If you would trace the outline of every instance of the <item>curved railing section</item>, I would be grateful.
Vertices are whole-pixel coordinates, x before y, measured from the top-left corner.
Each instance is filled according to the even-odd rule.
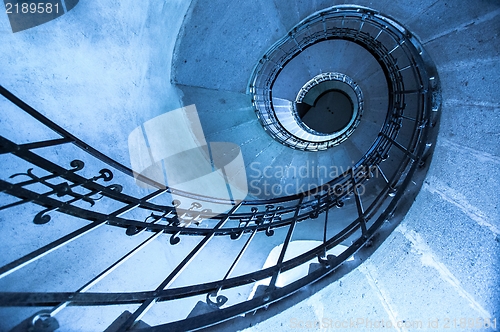
[[[305,137],[289,130],[284,126],[286,130],[302,140],[318,142],[330,142],[329,146],[335,146],[340,144],[349,138],[349,137],[359,125],[364,109],[364,99],[363,94],[360,88],[353,79],[342,73],[331,72],[327,72],[315,76],[305,84],[299,91],[295,100],[294,107],[294,112],[295,122],[306,132],[311,135]],[[321,87],[326,85],[330,89],[341,91],[346,94],[352,103],[352,115],[350,120],[345,127],[340,130],[333,133],[321,133],[311,128],[300,119],[296,107],[297,104],[305,103],[309,96],[316,89],[323,90]],[[283,125],[282,120],[279,124]]]
[[[233,206],[228,202],[176,191],[144,177],[139,179],[157,189],[148,191],[137,188],[133,172],[125,166],[100,153],[42,115],[1,86],[0,94],[39,122],[40,126],[57,134],[59,138],[28,142],[18,142],[3,135],[0,139],[0,157],[3,165],[17,165],[17,170],[4,166],[0,184],[0,190],[7,199],[0,202],[0,212],[5,213],[27,205],[40,207],[35,215],[24,215],[42,228],[66,215],[84,222],[73,231],[10,261],[0,268],[0,279],[7,278],[53,252],[62,250],[75,240],[104,227],[118,227],[124,229],[113,241],[149,232],[149,236],[85,283],[63,292],[27,290],[20,292],[0,291],[0,307],[45,307],[29,319],[31,326],[40,326],[48,322],[55,327],[57,314],[69,307],[85,310],[94,306],[124,306],[135,304],[135,310],[119,322],[117,330],[126,330],[139,327],[142,320],[161,329],[186,331],[206,327],[264,308],[292,294],[299,289],[331,273],[371,241],[399,204],[414,175],[425,163],[432,149],[439,106],[439,83],[436,71],[419,42],[398,23],[369,9],[354,7],[335,7],[315,14],[303,21],[265,55],[255,70],[250,89],[258,115],[264,127],[292,147],[318,151],[329,146],[330,142],[307,142],[296,139],[277,123],[271,102],[273,80],[279,71],[298,51],[326,38],[342,38],[359,44],[372,52],[384,69],[390,89],[390,104],[382,131],[361,160],[331,181],[312,190],[294,195],[269,200],[243,201]],[[154,266],[147,272],[162,275],[162,281],[154,288],[142,291],[94,292],[90,290],[130,258],[154,242],[165,238],[182,253],[184,258],[167,272]],[[227,240],[232,252],[215,251],[209,268],[221,270],[221,277],[203,282],[195,281],[183,286],[172,285],[187,267],[201,263],[194,259],[216,238]],[[276,259],[268,266],[257,265],[247,252],[254,244],[276,239],[277,232],[283,236]],[[312,248],[291,257],[286,252],[294,243],[296,236],[316,242]],[[183,316],[148,316],[152,307],[169,304],[184,312]],[[68,146],[80,157],[62,162],[57,155],[42,152]],[[230,206],[228,213],[216,214],[205,208],[207,202]],[[186,236],[196,240],[196,245],[183,245]],[[303,231],[302,225],[314,226],[319,232]],[[172,200],[173,192],[187,200]],[[242,265],[248,267],[242,272],[234,272]],[[200,270],[207,270],[207,265],[199,265]],[[15,228],[15,220],[6,220]],[[238,293],[250,294],[243,299]],[[181,300],[183,305],[179,307],[174,304]]]
[[[426,106],[421,99],[412,100],[409,104],[409,95],[421,95],[427,92],[425,79],[427,69],[420,64],[422,46],[411,33],[394,20],[384,16],[373,10],[364,7],[344,6],[338,6],[315,13],[294,27],[287,35],[277,42],[265,53],[256,66],[250,80],[248,92],[252,94],[255,111],[264,129],[279,142],[293,148],[309,151],[325,150],[340,143],[334,138],[320,142],[305,139],[290,132],[284,127],[276,116],[273,104],[273,86],[279,74],[288,63],[306,49],[326,40],[338,39],[347,40],[360,45],[370,52],[384,70],[388,85],[389,106],[387,112],[386,125],[398,121],[399,115],[403,109],[412,107],[418,109],[417,113],[421,113]]]

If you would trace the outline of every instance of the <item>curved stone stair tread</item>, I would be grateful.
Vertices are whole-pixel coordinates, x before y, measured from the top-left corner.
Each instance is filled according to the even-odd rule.
[[[328,53],[328,61],[324,64],[328,70],[335,71],[341,71],[349,67],[345,62],[352,62],[352,56],[351,47],[354,47],[352,42],[344,40],[336,39],[329,41],[329,44],[325,44],[325,46],[330,46],[331,50],[331,53]]]
[[[367,70],[363,72],[363,76],[361,80],[355,82],[365,87],[370,85],[368,82],[371,80],[378,80],[379,84],[385,87],[387,87],[387,82],[385,78],[385,74],[383,72],[382,68],[379,66],[370,66]],[[378,78],[374,79],[373,76],[378,76]]]
[[[401,160],[404,156],[404,152],[398,148],[394,146],[392,146],[388,153],[388,157],[387,160],[381,162],[379,166],[388,179],[388,180],[392,180],[391,179],[397,170],[399,166],[398,160]]]
[[[302,53],[291,60],[287,64],[281,71],[277,77],[273,86],[273,97],[294,101],[299,91],[305,83],[314,77],[310,72],[307,63],[307,58],[303,56]]]
[[[262,186],[265,182],[271,186],[281,182],[281,178],[276,178],[275,175],[278,170],[276,166],[284,167],[288,163],[287,160],[291,160],[291,149],[275,141],[268,146],[247,165],[247,176],[249,184],[249,195],[258,199],[266,199],[271,198],[271,195],[267,195]]]
[[[316,179],[307,175],[305,170],[308,169],[317,162],[317,156],[303,151],[290,148],[280,144],[282,146],[281,151],[276,148],[276,153],[271,160],[267,160],[263,155],[256,160],[261,166],[262,174],[261,179],[254,183],[266,184],[259,197],[264,198],[271,198],[292,195],[305,190],[298,190],[302,186],[317,183]],[[303,178],[300,174],[300,170],[303,170]]]
[[[195,105],[205,136],[206,136],[238,126],[250,121],[254,121],[256,117],[251,101],[251,97],[244,93],[195,87],[191,86],[177,85],[178,88],[182,93],[181,101],[184,106]]]
[[[340,40],[326,40],[309,47],[311,51],[307,54],[309,62],[309,70],[314,76],[322,72],[340,72],[349,76],[357,82],[363,80],[365,76],[365,71],[360,71],[360,66],[368,68],[372,67],[377,68],[378,64],[371,54],[358,44],[352,42]]]
[[[276,18],[278,16],[275,7],[259,2],[229,3],[209,1],[197,1],[190,9],[186,17],[177,42],[172,63],[172,77],[173,83],[239,92],[245,92],[250,77],[256,63],[270,46],[287,32]],[[242,20],[241,17],[252,18]]]
[[[245,121],[233,126],[229,126],[216,131],[210,132],[206,135],[207,142],[209,140],[213,142],[218,141],[222,142],[223,141],[232,142],[236,144],[241,144],[246,142],[252,139],[252,138],[256,138],[255,134],[259,132],[259,130],[264,130],[260,124],[256,117],[253,119],[245,119]],[[235,134],[239,130],[247,130],[245,134],[241,135]],[[250,135],[254,134],[254,136]]]
[[[381,81],[377,74],[377,76],[372,76],[371,80],[365,81],[366,85],[360,83],[360,88],[362,88],[364,103],[363,107],[364,111],[362,116],[362,120],[382,124],[385,120],[389,106],[389,101],[387,85],[385,81]]]
[[[330,1],[321,0],[317,1],[303,1],[285,2],[273,0],[272,3],[276,8],[279,14],[279,18],[284,27],[288,30],[292,29],[296,24],[305,18],[309,15],[321,9],[326,8],[332,5]]]
[[[405,147],[409,146],[414,135],[414,122],[407,121],[403,121],[403,125],[400,128],[397,135],[395,140],[400,144]]]
[[[309,240],[322,241],[323,239],[325,214],[321,213],[316,219],[309,219],[302,221],[296,225],[293,236],[293,240]],[[334,230],[334,223],[328,223],[327,231]]]
[[[359,84],[364,80],[369,80],[373,76],[377,74],[381,75],[385,78],[382,68],[376,60],[370,53],[362,52],[359,48],[363,49],[362,47],[354,43],[355,47],[359,52],[359,57],[356,52],[352,56],[358,59],[352,67],[348,68],[348,70],[353,79]]]
[[[317,174],[313,173],[313,169],[317,166],[318,154],[294,149],[292,153],[292,159],[288,166],[290,170],[294,170],[294,172],[280,179],[280,186],[285,189],[290,188],[295,188],[293,193],[303,192],[316,187],[322,182],[321,179],[318,179]]]
[[[286,227],[274,229],[275,232],[273,236],[269,237],[263,232],[256,233],[254,239],[243,254],[242,259],[250,263],[248,264],[238,264],[233,272],[230,276],[237,276],[252,272],[254,272],[255,265],[256,266],[262,267],[272,249],[281,244],[282,244],[286,236],[287,231]],[[247,239],[248,235],[243,235],[239,240],[235,240],[241,248]]]
[[[365,192],[361,196],[365,209],[365,211],[368,207],[380,193],[385,187],[387,183],[381,174],[378,173],[376,169],[371,172],[372,177],[368,180],[364,182],[364,187]]]
[[[208,112],[221,110],[238,109],[246,107],[252,107],[251,98],[246,92],[238,92],[213,88],[206,88],[202,87],[178,84],[174,84],[180,92],[180,98],[184,105],[197,104],[205,105],[205,108],[200,108],[197,112],[206,111]],[[209,107],[213,104],[211,108]]]
[[[360,127],[362,123],[363,124],[365,125],[363,126],[372,132],[379,132],[382,130],[385,119],[378,117],[377,118],[373,120],[369,120],[362,117],[360,121]],[[373,140],[375,140],[376,136],[379,134],[375,134],[377,135],[373,136]]]
[[[251,153],[249,157],[245,159],[248,183],[254,190],[250,190],[250,194],[259,198],[267,198],[283,196],[286,187],[287,195],[291,195],[297,193],[295,188],[303,184],[316,183],[316,179],[307,177],[298,181],[295,177],[300,167],[307,165],[308,159],[310,165],[317,163],[317,157],[304,151],[297,150],[283,145],[275,141],[270,142],[268,146],[262,145],[261,141],[247,143],[255,147],[253,151],[258,153]],[[265,183],[267,187],[262,190],[257,190],[257,188],[262,188]],[[245,151],[249,148],[244,145],[241,151]],[[257,149],[259,147],[266,146],[261,150]],[[286,184],[291,184],[287,188]],[[250,156],[254,156],[253,160]],[[274,193],[270,190],[274,189]],[[260,192],[260,194],[254,194]]]
[[[386,118],[389,107],[388,102],[389,98],[388,97],[387,84],[386,86],[385,81],[383,85],[378,85],[371,82],[368,89],[362,89],[363,93],[364,103],[363,107],[364,111],[360,121],[370,122],[381,126],[384,122]],[[377,90],[374,92],[371,88],[375,88]]]
[[[293,103],[295,102],[285,99],[273,97],[272,102],[274,112],[278,121],[286,127],[289,132],[293,127],[298,127],[295,120],[293,116]]]
[[[349,159],[351,160],[351,166],[358,162],[361,158],[366,152],[366,150],[361,150],[353,141],[349,140],[346,141],[341,144],[344,145],[346,149],[347,154],[349,155]],[[367,141],[364,145],[366,144],[367,146],[371,145],[371,142]]]
[[[353,78],[360,86],[367,98],[370,97],[369,91],[373,90],[371,96],[378,96],[386,93],[384,86],[386,87],[385,78],[380,67],[373,57],[367,51],[361,52],[363,48],[356,44],[339,40],[329,40],[317,44],[310,47],[291,60],[278,76],[273,88],[273,97],[291,100],[295,100],[297,94],[301,87],[311,78],[322,72],[341,72]],[[318,65],[311,69],[311,64],[306,72],[307,63],[314,63]],[[326,59],[320,56],[325,52],[332,55]],[[357,65],[358,62],[363,62],[361,66]],[[376,90],[371,89],[375,86]],[[353,71],[352,68],[358,68]]]
[[[255,159],[257,157],[262,154],[263,147],[271,146],[280,144],[272,139],[269,135],[266,134],[257,119],[254,119],[236,127],[228,128],[227,130],[211,134],[206,136],[206,140],[210,142],[230,142],[235,144],[235,148],[238,148],[241,153],[245,167],[244,171],[248,172],[250,165]],[[265,161],[263,163],[252,167],[262,170],[266,165]],[[240,170],[239,172],[233,176],[240,176]],[[247,182],[250,180],[248,177]]]
[[[361,120],[358,126],[349,138],[348,141],[355,145],[358,150],[363,153],[363,154],[367,152],[378,137],[380,131],[382,126],[377,126],[374,122],[370,122]]]
[[[340,40],[327,40],[316,44],[306,49],[290,61],[282,70],[277,78],[273,88],[273,96],[290,100],[294,100],[301,87],[308,81],[318,74],[326,72],[340,72],[349,75],[352,70],[353,64],[359,61],[365,56],[371,56],[366,50],[360,57],[359,52],[361,47],[353,43]],[[358,76],[359,80],[363,79],[363,76]],[[326,54],[330,55],[326,57],[322,55]]]
[[[330,165],[329,181],[330,180],[340,175],[352,167],[353,163],[353,157],[356,157],[352,154],[352,150],[345,144],[347,141],[339,145],[331,148],[325,151],[331,151],[330,162],[328,163],[320,163],[321,166],[325,165],[326,166]],[[354,164],[355,162],[358,160],[354,160]]]
[[[346,73],[342,70],[349,66],[345,62],[351,63],[352,59],[345,54],[349,49],[349,45],[340,40],[325,40],[311,46],[305,50],[303,52],[306,59],[309,71],[313,77],[321,73],[328,72],[337,72]]]
[[[344,201],[344,206],[341,208],[333,208],[328,212],[327,236],[331,236],[332,234],[336,234],[353,222],[358,216],[357,208],[353,198],[350,198]],[[316,240],[321,241],[323,240],[325,213],[323,212],[315,219],[308,219],[297,224],[293,239],[296,240]]]
[[[337,234],[350,224],[354,220],[357,218],[357,209],[352,199],[346,200],[343,208],[339,209],[334,208],[329,211],[328,219],[326,227],[327,238],[333,234]],[[316,219],[309,219],[297,224],[292,241],[317,241],[318,244],[323,242],[323,236],[325,228],[325,219],[326,215],[323,211]],[[328,255],[333,254],[337,256],[351,245],[352,239],[349,237],[327,252]],[[318,260],[314,260],[309,266],[309,273],[322,266]],[[347,260],[352,260],[352,257]]]
[[[351,157],[343,144],[339,145],[331,148],[326,151],[331,151],[331,156],[332,162],[330,163],[340,169],[346,170],[350,167],[352,166],[352,161]]]
[[[314,153],[297,150],[281,145],[281,148],[272,145],[266,149],[266,153],[261,154],[250,164],[254,163],[252,167],[247,167],[251,174],[247,173],[249,181],[255,181],[253,186],[257,188],[257,184],[261,184],[266,183],[270,192],[275,185],[275,193],[282,191],[289,195],[308,190],[327,182],[336,176],[349,169],[352,165],[352,158],[361,154],[358,149],[347,144],[346,146],[341,146],[324,151],[319,151]],[[268,192],[269,195],[253,195],[262,198],[278,197],[279,195]],[[274,156],[270,161],[268,155]],[[260,174],[260,179],[256,176]]]
[[[378,124],[380,126],[383,124],[387,116],[388,105],[386,100],[377,100],[375,101],[371,100],[367,100],[365,104],[365,108],[361,120],[362,121]]]
[[[375,71],[369,72],[365,72],[366,75],[359,74],[358,77],[360,79],[355,79],[356,82],[360,87],[366,100],[367,99],[388,98],[388,86],[383,72],[379,67]]]
[[[272,98],[273,108],[277,119],[283,126],[288,132],[294,136],[307,140],[312,140],[317,142],[319,138],[311,138],[312,135],[300,126],[295,119],[294,114],[293,106],[294,102],[285,99],[277,98]],[[298,107],[304,104],[294,104]]]
[[[261,149],[256,148],[254,142],[257,141],[266,146],[274,140],[268,135],[267,135],[257,119],[253,119],[245,122],[240,125],[234,127],[230,127],[224,130],[212,133],[206,136],[207,140],[214,141],[218,141],[231,142],[239,145],[243,153],[244,158],[247,160],[252,159]]]

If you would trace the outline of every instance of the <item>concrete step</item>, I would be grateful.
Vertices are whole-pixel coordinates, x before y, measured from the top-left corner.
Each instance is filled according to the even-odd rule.
[[[247,94],[243,93],[180,85],[176,86],[181,92],[182,99],[181,99],[183,106],[195,105],[204,133],[206,136],[238,126],[250,121],[254,121],[256,117],[251,101],[251,97]]]
[[[310,71],[308,64],[309,62],[307,58],[300,54],[292,59],[281,71],[277,77],[273,87],[273,97],[285,99],[293,101],[295,100],[298,93],[304,84],[314,77]]]
[[[351,162],[351,166],[361,159],[361,157],[365,154],[366,150],[360,150],[360,147],[350,140],[348,140],[342,143],[342,144],[345,148]],[[370,142],[369,140],[366,141]]]

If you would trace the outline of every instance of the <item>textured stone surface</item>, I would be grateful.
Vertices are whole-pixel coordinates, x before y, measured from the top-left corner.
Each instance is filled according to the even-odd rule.
[[[13,34],[4,11],[0,12],[0,39],[2,45],[10,45],[0,49],[1,68],[1,84],[30,105],[81,139],[121,162],[128,164],[127,138],[131,131],[144,122],[160,114],[180,107],[180,102],[175,88],[170,85],[170,66],[175,40],[188,4],[182,1],[171,1],[168,6],[161,3],[149,4],[130,3],[126,4],[115,1],[107,4],[82,2],[66,14],[41,26]],[[120,131],[110,124],[120,123]],[[2,107],[7,104],[1,98]]]

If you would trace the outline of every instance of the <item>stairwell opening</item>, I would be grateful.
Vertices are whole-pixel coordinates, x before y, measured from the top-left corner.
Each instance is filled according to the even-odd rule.
[[[296,97],[294,107],[294,118],[298,125],[307,132],[316,136],[320,140],[328,141],[333,138],[337,139],[337,145],[346,140],[355,131],[363,112],[363,95],[360,88],[353,79],[344,74],[336,72],[328,72],[317,75],[307,82],[299,91]]]
[[[349,96],[340,90],[329,90],[324,92],[316,98],[313,105],[303,104],[302,113],[300,116],[301,121],[310,128],[321,133],[330,134],[344,129],[350,122],[354,114],[354,110],[353,103]]]

